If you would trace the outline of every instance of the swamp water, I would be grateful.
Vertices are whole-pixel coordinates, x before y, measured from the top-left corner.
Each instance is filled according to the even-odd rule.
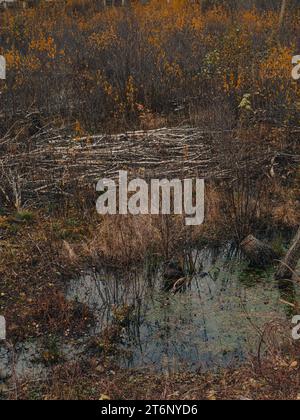
[[[131,368],[148,368],[160,371],[178,372],[184,370],[200,371],[236,366],[257,350],[259,338],[259,329],[268,322],[278,318],[284,320],[291,317],[290,308],[280,302],[280,298],[286,298],[274,280],[271,272],[257,272],[249,271],[246,264],[228,248],[221,250],[206,249],[192,252],[190,256],[194,262],[195,274],[190,277],[190,284],[185,291],[176,294],[162,291],[162,268],[147,264],[143,270],[137,270],[130,273],[105,271],[98,273],[91,271],[68,283],[67,298],[86,304],[94,314],[95,322],[82,338],[76,340],[69,338],[60,339],[51,344],[64,360],[77,360],[90,357],[89,348],[91,338],[96,337],[101,347],[101,334],[111,326],[118,325],[119,338],[115,344],[118,350],[112,357],[119,366]],[[18,376],[30,375],[41,377],[47,373],[47,368],[40,360],[43,349],[41,342],[35,340],[17,344],[15,348],[15,371]],[[0,346],[0,372],[3,377],[11,374],[11,353],[6,349]],[[296,289],[294,295],[289,297],[290,301],[299,295]]]

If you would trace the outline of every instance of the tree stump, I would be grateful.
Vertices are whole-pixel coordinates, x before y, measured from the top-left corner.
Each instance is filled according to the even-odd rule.
[[[280,265],[278,270],[275,276],[277,280],[293,279],[291,278],[293,277],[297,266],[298,262],[300,259],[300,226],[298,230],[298,231],[287,254],[283,261]]]
[[[260,268],[264,268],[271,265],[274,261],[274,260],[278,259],[278,255],[276,253],[270,246],[254,237],[253,235],[249,235],[241,244],[241,247],[244,253],[249,260],[252,266]]]

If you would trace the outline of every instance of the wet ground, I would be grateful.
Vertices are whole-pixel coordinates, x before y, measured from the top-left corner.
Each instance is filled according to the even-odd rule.
[[[69,282],[66,293],[69,300],[76,300],[89,306],[95,317],[95,323],[87,330],[86,335],[76,339],[68,337],[68,331],[64,338],[51,337],[41,340],[33,340],[18,344],[13,351],[4,346],[0,347],[0,373],[3,378],[15,372],[19,376],[31,375],[39,377],[46,375],[49,364],[65,360],[75,360],[91,356],[91,339],[95,338],[99,351],[102,346],[101,337],[113,327],[118,336],[114,344],[114,352],[110,356],[119,366],[134,368],[148,368],[158,371],[178,372],[185,370],[193,371],[214,370],[223,367],[235,367],[257,350],[260,328],[273,319],[285,319],[292,315],[290,307],[280,303],[281,298],[292,302],[299,293],[293,289],[287,297],[274,280],[272,270],[266,272],[249,270],[246,263],[229,246],[222,249],[205,249],[200,251],[192,250],[185,258],[187,271],[194,272],[187,277],[188,288],[178,293],[166,292],[162,290],[163,280],[161,264],[148,262],[144,268],[134,270],[129,273],[120,271],[84,272],[82,276]]]

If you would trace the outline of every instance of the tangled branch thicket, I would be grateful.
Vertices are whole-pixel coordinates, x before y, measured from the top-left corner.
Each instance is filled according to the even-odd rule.
[[[267,142],[258,149],[257,144],[252,138],[246,140],[240,139],[238,131],[204,131],[198,128],[182,127],[175,128],[128,132],[117,135],[95,135],[80,137],[73,137],[64,130],[54,129],[45,129],[25,141],[20,132],[13,137],[10,132],[0,140],[0,147],[3,153],[0,159],[0,171],[2,183],[2,192],[7,198],[12,195],[17,199],[18,193],[26,200],[33,199],[37,202],[44,194],[76,194],[76,187],[94,186],[101,177],[108,176],[115,177],[121,169],[146,178],[200,177],[215,181],[220,180],[234,180],[238,171],[245,171],[252,174],[252,178],[267,178],[274,159],[283,159],[292,167],[296,168],[300,158],[297,154],[293,154],[292,141],[285,145]],[[295,153],[297,149],[297,140],[294,140]]]

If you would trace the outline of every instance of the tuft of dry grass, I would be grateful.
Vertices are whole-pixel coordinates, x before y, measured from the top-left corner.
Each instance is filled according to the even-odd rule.
[[[95,228],[92,240],[85,245],[85,252],[90,255],[95,259],[100,259],[104,262],[110,262],[117,265],[126,265],[135,264],[144,260],[147,255],[158,255],[167,259],[176,249],[180,248],[184,239],[185,226],[182,217],[172,216],[163,216],[141,215],[137,216],[127,215],[126,216],[117,215],[102,217],[100,222]]]

